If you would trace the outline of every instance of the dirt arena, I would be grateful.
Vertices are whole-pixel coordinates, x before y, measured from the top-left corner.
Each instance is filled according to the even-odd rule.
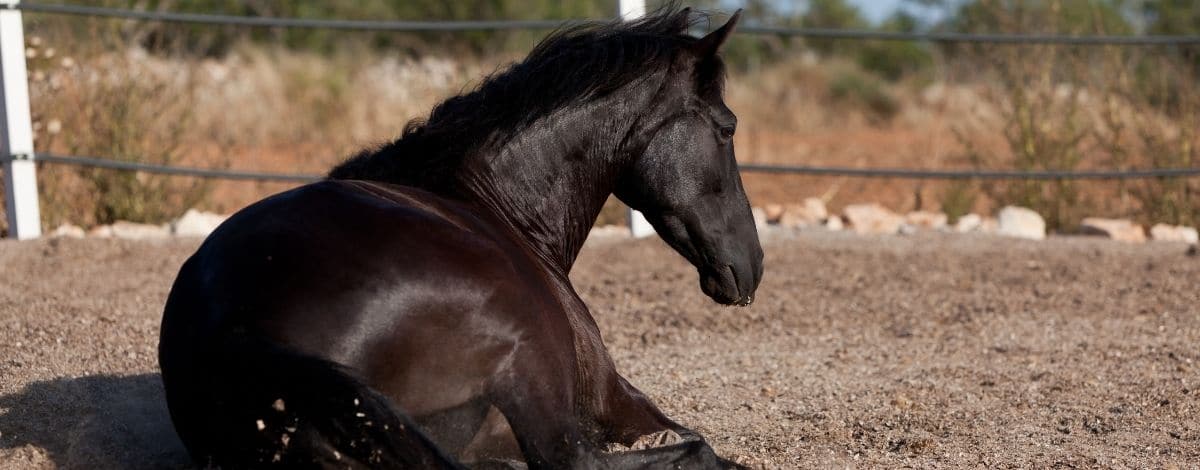
[[[1004,468],[1196,468],[1200,462],[1200,257],[1176,244],[1127,245],[1095,239],[1061,238],[1036,243],[983,236],[922,235],[872,238],[824,233],[766,234],[767,272],[755,306],[744,309],[717,307],[700,294],[694,271],[658,241],[596,240],[586,248],[573,275],[579,291],[592,307],[619,368],[679,421],[702,431],[722,454],[765,468]],[[169,424],[156,371],[155,348],[161,307],[177,268],[196,246],[197,240],[149,242],[68,239],[0,243],[0,468],[187,468],[187,462]]]

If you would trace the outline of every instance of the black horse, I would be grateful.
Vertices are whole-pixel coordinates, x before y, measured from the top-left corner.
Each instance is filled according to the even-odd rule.
[[[732,140],[736,119],[722,100],[724,68],[716,52],[732,31],[737,17],[702,39],[686,35],[694,14],[668,9],[638,22],[580,26],[558,32],[541,42],[525,60],[485,80],[477,90],[440,103],[425,122],[410,124],[400,139],[378,150],[359,154],[332,170],[328,179],[267,198],[240,211],[215,231],[181,269],[165,307],[159,357],[172,421],[191,455],[201,463],[225,467],[460,468],[459,461],[484,466],[522,459],[529,468],[725,468],[734,465],[716,456],[700,436],[672,421],[615,371],[592,316],[571,285],[567,275],[606,198],[612,193],[647,216],[665,241],[698,268],[702,291],[721,304],[749,305],[762,274],[762,252],[735,161]],[[681,436],[677,443],[641,450],[610,452],[608,446],[663,432]]]

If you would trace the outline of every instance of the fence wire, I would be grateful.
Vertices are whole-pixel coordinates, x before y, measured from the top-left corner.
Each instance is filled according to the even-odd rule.
[[[264,17],[148,11],[74,5],[20,2],[0,4],[0,8],[17,9],[25,12],[169,22],[260,27],[313,28],[370,31],[411,32],[555,29],[581,20],[424,21],[385,21]],[[1047,34],[977,34],[942,32],[912,33],[838,29],[777,27],[748,25],[738,29],[744,33],[832,39],[972,43],[1147,46],[1160,45],[1175,46],[1200,45],[1200,36],[1082,36]],[[942,170],[769,165],[748,163],[740,165],[741,172],[751,173],[813,175],[879,178],[969,180],[1133,179],[1200,176],[1200,168],[1137,169],[1128,170],[1027,171],[989,170]],[[35,155],[0,157],[4,159],[31,159],[39,162],[192,177],[305,183],[320,179],[322,175],[278,173],[170,166],[83,156],[40,153]]]
[[[20,2],[0,4],[0,7],[39,13],[219,25],[375,31],[411,32],[557,29],[562,26],[589,20],[507,20],[485,21],[391,21],[258,17],[216,14],[207,14],[148,11],[75,5]],[[855,29],[837,29],[747,25],[738,27],[741,33],[834,39],[1012,44],[1112,45],[1134,46],[1169,45],[1200,45],[1200,36],[1169,36],[1157,35],[1135,36],[1088,36],[1049,34],[986,34],[943,32],[889,32]]]
[[[434,32],[438,31],[455,32],[467,31],[556,29],[570,22],[563,20],[512,20],[490,21],[395,21],[320,19],[240,16],[236,15],[205,14],[133,10],[90,6],[20,2],[15,4],[2,4],[6,8],[13,8],[28,12],[81,16],[217,25],[319,29],[398,32]]]
[[[865,168],[806,166],[791,166],[745,163],[739,165],[740,172],[747,173],[783,174],[819,176],[834,176],[928,180],[1054,180],[1059,179],[1090,180],[1119,180],[1200,176],[1200,168],[1173,168],[1118,170],[1030,171],[984,170],[922,170],[891,168]],[[24,159],[47,163],[190,177],[306,183],[322,179],[322,175],[313,174],[279,173],[171,166],[82,156],[39,153],[32,156],[6,157],[10,159]]]
[[[155,174],[236,180],[267,181],[306,183],[322,179],[322,175],[311,174],[281,173],[186,167],[152,164],[93,157],[44,153],[38,153],[32,156],[26,156],[8,157],[8,159],[25,159],[45,163],[129,171],[135,171]]]
[[[738,165],[741,172],[786,174],[840,176],[880,178],[955,180],[1053,180],[1066,179],[1117,180],[1200,176],[1200,168],[1170,168],[1115,170],[1041,170],[1029,171],[1007,170],[936,170],[885,168],[862,168],[807,166],[782,166],[747,163]]]

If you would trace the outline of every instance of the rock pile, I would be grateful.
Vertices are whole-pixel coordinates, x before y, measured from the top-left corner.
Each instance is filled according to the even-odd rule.
[[[1080,228],[1080,232],[1086,235],[1090,235],[1103,236],[1114,240],[1132,243],[1141,243],[1146,241],[1146,235],[1143,227],[1128,220],[1120,219],[1094,218],[1085,218],[1081,223]]]
[[[869,204],[856,204],[845,207],[843,213],[852,230],[856,233],[863,235],[895,234],[900,232],[906,221],[904,217],[878,204],[873,203]]]
[[[925,231],[934,231],[966,234],[979,233],[1041,241],[1047,237],[1046,223],[1043,217],[1031,209],[1015,206],[1003,207],[994,218],[972,213],[961,216],[952,226],[946,214],[932,211],[916,211],[905,214],[897,213],[877,203],[852,204],[843,208],[841,215],[831,214],[820,199],[810,198],[799,205],[769,205],[754,209],[756,223],[761,231],[773,228],[796,229],[819,227],[831,230],[842,230],[844,226],[859,235],[905,235]],[[1079,232],[1084,235],[1101,236],[1114,240],[1130,243],[1143,243],[1149,240],[1193,244],[1200,243],[1196,228],[1163,224],[1154,225],[1148,232],[1143,226],[1126,219],[1087,218],[1082,221]]]
[[[840,215],[831,213],[820,198],[807,198],[800,204],[781,205],[775,204],[752,208],[755,223],[761,232],[780,229],[807,230],[811,229],[837,231],[848,229],[859,235],[903,235],[926,231],[934,231],[965,234],[992,234],[1040,241],[1047,237],[1045,220],[1032,209],[1014,206],[1003,207],[995,218],[972,214],[963,215],[951,226],[947,214],[930,211],[916,211],[905,214],[897,213],[877,203],[852,204],[845,207]],[[156,225],[120,221],[86,230],[72,224],[63,224],[46,235],[55,238],[82,238],[86,237],[143,240],[165,239],[171,237],[206,237],[226,220],[227,216],[190,209],[185,214],[168,224]],[[1200,245],[1200,236],[1194,227],[1157,224],[1148,230],[1128,219],[1084,218],[1079,229],[1079,234],[1103,237],[1129,243],[1168,242]],[[591,229],[590,238],[607,239],[627,238],[631,236],[627,227],[602,226]]]
[[[54,238],[81,238],[85,237],[142,240],[165,239],[173,236],[180,237],[206,237],[222,223],[227,217],[221,215],[189,209],[183,216],[169,223],[160,225],[146,224],[123,221],[117,221],[112,224],[96,226],[86,232],[80,227],[70,224],[63,224],[47,235]]]

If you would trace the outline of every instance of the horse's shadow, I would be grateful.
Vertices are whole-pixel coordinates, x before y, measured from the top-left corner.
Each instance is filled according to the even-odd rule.
[[[98,375],[75,378],[61,378],[30,383],[18,392],[0,397],[0,448],[13,449],[30,446],[42,449],[59,468],[191,468],[190,461],[172,426],[166,406],[160,375],[155,373],[129,376]]]

